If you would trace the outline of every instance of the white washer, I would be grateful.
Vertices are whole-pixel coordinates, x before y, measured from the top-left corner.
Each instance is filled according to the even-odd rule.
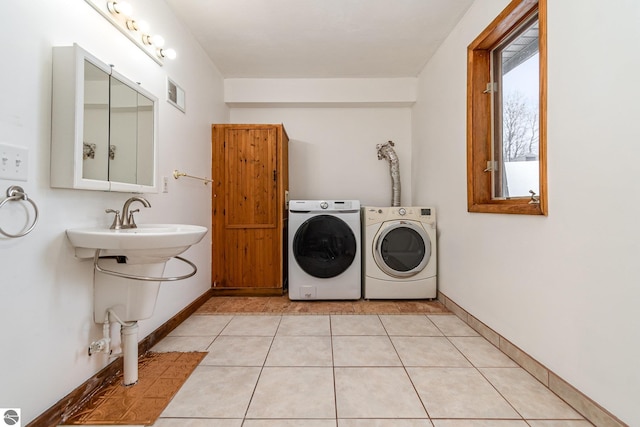
[[[437,297],[437,268],[436,223],[435,209],[427,207],[363,207],[363,238],[364,242],[363,259],[364,266],[363,283],[364,299],[428,299]]]
[[[326,200],[291,200],[289,204],[288,253],[288,269],[289,299],[294,300],[360,299],[362,282],[360,238],[361,228],[360,202],[356,200]]]

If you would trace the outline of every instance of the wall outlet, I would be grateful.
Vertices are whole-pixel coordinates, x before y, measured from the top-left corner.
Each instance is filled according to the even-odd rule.
[[[14,180],[19,181],[27,181],[28,177],[28,149],[26,148],[8,144],[0,143],[0,179]]]
[[[169,178],[166,176],[164,176],[163,179],[162,188],[162,192],[164,193],[168,193],[169,187]]]

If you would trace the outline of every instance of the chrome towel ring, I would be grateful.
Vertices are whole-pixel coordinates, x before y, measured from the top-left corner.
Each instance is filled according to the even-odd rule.
[[[20,233],[14,234],[9,233],[5,231],[0,227],[0,234],[10,238],[17,238],[22,237],[31,232],[34,228],[38,220],[39,212],[37,206],[34,201],[27,196],[22,187],[18,186],[11,186],[6,190],[7,197],[0,202],[0,208],[2,208],[7,202],[12,201],[26,201],[30,203],[34,209],[35,215],[33,222],[28,229]]]

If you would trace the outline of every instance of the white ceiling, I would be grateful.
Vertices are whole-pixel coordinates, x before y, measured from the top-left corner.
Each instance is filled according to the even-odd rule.
[[[175,13],[186,25],[225,77],[290,78],[370,77],[415,77],[468,8],[474,0],[165,0]]]

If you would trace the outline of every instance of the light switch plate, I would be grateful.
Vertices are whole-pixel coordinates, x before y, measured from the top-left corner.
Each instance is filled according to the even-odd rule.
[[[0,179],[23,181],[27,181],[28,177],[28,148],[16,146],[10,144],[0,143]]]

